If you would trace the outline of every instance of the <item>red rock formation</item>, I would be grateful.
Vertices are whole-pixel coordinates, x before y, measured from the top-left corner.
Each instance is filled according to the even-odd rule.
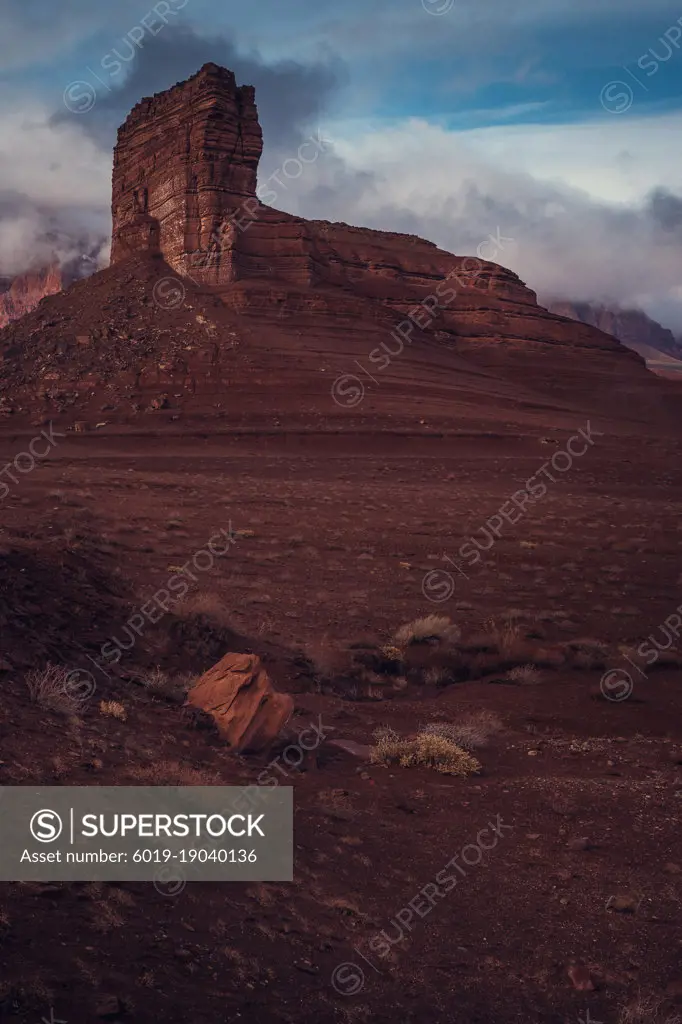
[[[187,694],[187,703],[211,715],[221,735],[233,751],[258,752],[268,749],[291,717],[295,705],[290,694],[276,692],[269,677],[257,655],[228,653],[215,665],[199,678]]]
[[[133,252],[159,254],[178,272],[198,282],[218,286],[265,275],[300,285],[332,284],[362,288],[370,284],[377,297],[406,301],[404,285],[417,294],[456,270],[469,287],[476,272],[479,287],[488,291],[493,280],[495,294],[520,307],[536,307],[536,297],[512,272],[490,263],[454,256],[415,236],[359,228],[322,221],[310,221],[277,211],[259,201],[256,194],[257,167],[263,146],[252,87],[237,87],[233,73],[209,63],[187,81],[137,104],[119,131],[114,155],[111,264],[127,259]]]
[[[119,131],[114,156],[112,213],[113,223],[111,263],[115,263],[138,251],[160,252],[179,273],[185,268],[188,254],[208,249],[226,214],[236,209],[244,200],[255,195],[258,163],[262,152],[262,138],[252,87],[237,87],[233,72],[209,63],[189,81],[137,104]]]
[[[44,297],[60,292],[65,285],[61,269],[57,263],[44,269],[25,272],[13,278],[0,278],[0,328],[32,311]]]
[[[273,209],[256,198],[256,172],[262,144],[252,88],[237,88],[232,72],[208,64],[190,80],[137,105],[119,132],[114,164],[112,266],[47,301],[0,335],[0,414],[65,414],[82,421],[131,422],[148,411],[156,420],[213,417],[240,428],[328,428],[332,420],[357,428],[432,426],[445,430],[503,428],[568,427],[597,414],[637,424],[637,432],[679,425],[678,390],[647,373],[641,358],[598,329],[546,311],[515,274],[490,262],[455,256],[418,237],[299,218]]]

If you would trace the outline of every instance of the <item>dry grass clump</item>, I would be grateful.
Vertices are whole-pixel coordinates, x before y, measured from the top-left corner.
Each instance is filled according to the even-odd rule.
[[[393,644],[385,644],[379,650],[386,660],[399,662],[402,661],[403,655],[403,649]]]
[[[451,673],[446,667],[435,665],[426,669],[423,674],[423,682],[430,685],[442,686],[451,680]]]
[[[147,765],[137,765],[128,769],[127,774],[139,784],[151,786],[170,786],[175,787],[225,785],[224,781],[218,773],[207,770],[198,770],[189,765],[174,761],[160,761]]]
[[[142,684],[147,691],[155,695],[174,702],[183,701],[195,678],[191,673],[178,676],[172,676],[157,667],[142,676]]]
[[[519,650],[521,643],[521,633],[519,625],[514,621],[508,620],[499,624],[494,618],[487,621],[486,626],[493,641],[499,653],[506,657],[513,657]]]
[[[68,669],[48,663],[42,670],[35,669],[30,671],[25,678],[25,682],[31,701],[47,709],[69,715],[73,715],[78,710],[80,702],[70,688],[71,681],[71,673]]]
[[[682,1024],[682,1017],[676,1013],[672,1013],[667,1009],[665,1000],[655,996],[644,996],[640,995],[631,1003],[622,1008],[618,1020],[618,1024]]]
[[[507,677],[514,682],[526,685],[539,684],[542,680],[542,675],[535,666],[529,664],[521,666],[517,666],[508,671]]]
[[[495,713],[483,710],[464,717],[457,722],[439,722],[429,723],[420,729],[420,733],[443,737],[464,750],[471,751],[487,746],[492,735],[500,731],[503,727],[502,721]]]
[[[415,767],[429,767],[441,773],[463,777],[476,773],[481,770],[481,763],[465,750],[444,736],[421,731],[413,738],[402,737],[389,727],[375,731],[375,744],[371,749],[370,760],[376,764],[397,765],[404,768]]]
[[[127,717],[127,713],[125,707],[120,703],[116,701],[100,701],[99,708],[101,714],[108,717],[112,717],[120,721],[126,721]]]
[[[460,637],[460,629],[447,617],[432,614],[405,624],[396,631],[393,640],[397,648],[404,648],[412,644],[423,643],[430,640],[436,640],[442,643],[455,643]]]

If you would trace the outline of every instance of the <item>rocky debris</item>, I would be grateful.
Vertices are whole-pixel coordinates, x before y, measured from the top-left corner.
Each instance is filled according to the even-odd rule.
[[[256,752],[268,749],[278,736],[293,712],[294,704],[291,695],[276,692],[257,655],[231,653],[226,655],[212,668],[202,675],[187,695],[187,703],[212,715],[222,736],[233,750],[240,752]]]

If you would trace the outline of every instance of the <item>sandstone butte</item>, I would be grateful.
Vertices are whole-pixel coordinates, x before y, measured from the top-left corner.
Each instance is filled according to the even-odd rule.
[[[271,208],[255,196],[262,140],[253,87],[237,86],[233,72],[208,63],[192,78],[137,104],[119,130],[113,165],[111,266],[40,303],[37,309],[0,331],[0,414],[13,418],[145,426],[180,420],[178,430],[206,420],[221,420],[225,429],[449,431],[574,429],[579,421],[619,423],[618,431],[678,431],[680,388],[647,372],[643,359],[597,328],[548,312],[516,274],[494,263],[453,255],[415,236],[300,218]]]

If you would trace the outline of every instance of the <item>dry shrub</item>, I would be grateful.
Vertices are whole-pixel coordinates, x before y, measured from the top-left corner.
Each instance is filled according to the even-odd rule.
[[[80,703],[70,688],[71,674],[68,669],[48,663],[43,670],[32,670],[24,677],[31,701],[47,709],[69,715],[73,715],[78,710]]]
[[[522,666],[517,666],[513,668],[507,673],[507,677],[514,682],[526,685],[539,684],[542,680],[542,675],[532,664],[527,664]]]
[[[371,749],[370,760],[376,764],[398,765],[402,767],[429,767],[441,773],[464,777],[479,772],[482,766],[472,755],[446,737],[425,732],[419,732],[415,738],[400,737],[394,730],[385,728],[375,733],[375,744]]]
[[[382,655],[389,661],[401,662],[403,655],[403,649],[393,644],[385,644],[380,649]]]
[[[120,721],[126,721],[127,717],[127,713],[125,707],[120,703],[116,701],[100,701],[99,708],[101,714],[108,717],[112,717]]]
[[[426,684],[431,685],[442,686],[451,680],[451,673],[443,666],[434,665],[426,669],[423,674],[423,680]]]
[[[443,722],[429,723],[420,729],[420,733],[443,737],[465,750],[470,751],[487,746],[492,735],[500,731],[503,727],[502,721],[495,713],[485,710],[470,714],[455,722]]]
[[[177,676],[172,676],[157,667],[142,676],[142,684],[148,692],[173,702],[180,702],[184,700],[188,691],[193,684],[195,678],[194,674],[184,674]]]
[[[393,636],[394,643],[399,648],[404,648],[412,644],[423,643],[429,640],[436,640],[442,643],[455,643],[460,637],[460,630],[449,618],[433,614],[423,618],[415,620],[400,627]]]
[[[490,619],[486,624],[492,639],[499,653],[506,657],[513,657],[518,653],[521,646],[520,628],[518,624],[509,620],[499,623],[495,619]]]

